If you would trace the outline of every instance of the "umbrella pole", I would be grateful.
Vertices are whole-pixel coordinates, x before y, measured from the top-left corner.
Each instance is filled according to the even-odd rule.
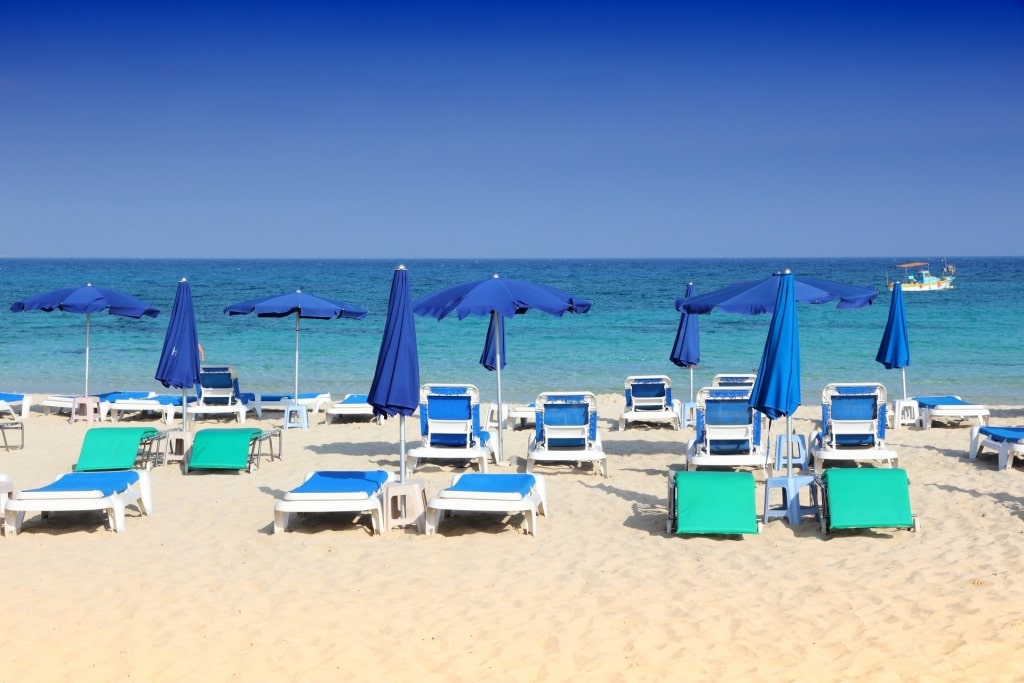
[[[188,432],[187,409],[187,401],[186,388],[182,387],[181,391],[182,391],[181,397],[182,397],[182,416],[183,422],[182,429],[184,432]]]
[[[902,375],[903,391],[904,401],[908,401],[906,383],[905,367],[901,369]]]
[[[791,416],[786,414],[786,439],[785,441],[787,449],[787,477],[792,478],[793,474],[792,470],[793,450],[793,442],[791,424]]]
[[[694,399],[694,372],[692,364],[689,369],[690,375],[690,402],[693,403]]]
[[[405,430],[405,414],[399,414],[400,434],[400,482],[404,484],[406,481],[407,472],[406,455]]]
[[[86,332],[85,355],[85,391],[84,396],[89,397],[89,367],[90,345],[90,320],[91,314],[86,313]]]
[[[298,311],[296,311],[295,318],[295,367],[294,390],[294,402],[298,405],[299,399],[298,389],[299,381],[299,339],[300,325],[299,321],[300,315]]]
[[[503,350],[500,345],[502,321],[500,314],[496,311],[491,311],[495,321],[494,330],[495,366],[497,381],[497,417],[498,421],[497,462],[504,465],[503,446],[503,409],[501,383],[501,376],[502,354]]]

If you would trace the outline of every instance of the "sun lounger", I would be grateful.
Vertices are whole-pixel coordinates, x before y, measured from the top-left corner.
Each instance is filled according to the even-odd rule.
[[[428,384],[421,387],[419,411],[422,440],[422,445],[408,450],[406,456],[410,471],[415,471],[422,460],[460,462],[475,461],[481,472],[486,472],[492,451],[489,445],[490,433],[481,428],[479,394],[476,386],[460,384]]]
[[[12,446],[19,449],[24,447],[24,419],[19,413],[15,411],[15,407],[0,397],[0,432],[5,450],[10,450],[11,446],[8,440],[8,432],[17,432],[19,437],[19,444]],[[0,394],[0,396],[14,396],[10,394]]]
[[[720,387],[703,387],[696,394],[696,409],[695,438],[688,442],[686,452],[687,468],[692,471],[701,466],[732,467],[756,467],[767,470],[768,464],[768,455],[763,443],[763,415],[749,407],[750,387],[729,385]]]
[[[909,493],[909,481],[905,470],[896,468],[831,468],[822,473],[820,478],[823,495],[822,531],[826,534],[837,529],[898,528],[919,531],[918,519],[912,514]]]
[[[30,410],[33,396],[29,394],[5,393],[0,392],[0,405],[6,406],[3,412],[9,411],[12,418],[27,419],[30,415]]]
[[[533,472],[536,464],[592,462],[595,472],[608,478],[608,464],[598,427],[597,399],[592,392],[547,392],[539,395],[536,400],[536,426],[528,444],[527,453],[526,472]]]
[[[329,424],[333,422],[335,416],[344,417],[351,417],[368,418],[375,421],[379,424],[381,423],[381,418],[374,415],[373,406],[368,403],[368,394],[348,394],[341,401],[333,402],[325,408],[325,416],[324,423]]]
[[[269,438],[272,433],[256,428],[230,428],[226,429],[208,428],[195,432],[189,456],[184,463],[184,470],[186,474],[194,470],[230,470],[251,472],[258,467],[261,454],[262,441]]]
[[[381,470],[369,471],[309,471],[301,485],[284,494],[283,498],[277,501],[274,508],[274,533],[288,531],[292,515],[300,513],[351,512],[360,513],[364,512],[370,515],[372,533],[380,533],[386,530],[383,520],[382,494],[383,486],[394,478],[391,473]]]
[[[117,398],[111,402],[108,411],[111,421],[116,422],[124,418],[126,413],[138,412],[158,414],[164,423],[169,425],[173,422],[176,415],[180,415],[182,411],[182,395],[156,394],[151,392],[147,396],[124,398]],[[196,396],[187,396],[187,403],[192,404],[198,400]]]
[[[687,471],[670,471],[668,479],[668,514],[667,533],[675,534],[755,534],[759,532],[755,495],[755,481],[752,473],[748,471],[729,472],[717,471]]]
[[[625,407],[619,418],[619,431],[624,431],[629,422],[668,422],[677,430],[682,429],[682,402],[673,399],[670,378],[664,375],[654,375],[652,376],[630,376],[625,381]]]
[[[548,516],[545,481],[542,475],[536,474],[498,473],[491,474],[475,473],[455,474],[450,486],[440,491],[428,504],[428,533],[435,533],[443,517],[456,511],[493,512],[509,514],[523,513],[525,530],[530,534],[537,535],[537,515]]]
[[[86,432],[77,462],[73,467],[74,471],[128,470],[137,467],[144,467],[149,470],[160,454],[160,441],[167,436],[151,427],[108,427],[92,427]]]
[[[953,394],[945,396],[925,396],[912,398],[917,402],[919,409],[919,416],[918,423],[921,428],[928,429],[932,426],[933,421],[939,419],[964,419],[977,418],[979,427],[984,427],[988,422],[990,411],[983,405],[970,403]]]
[[[331,405],[332,398],[330,393],[300,392],[297,402],[302,405],[314,415]],[[261,394],[259,398],[261,410],[285,410],[288,406],[296,403],[291,392],[284,394]]]
[[[884,461],[891,467],[898,467],[898,454],[886,446],[886,393],[883,385],[876,383],[832,383],[823,388],[821,431],[811,434],[808,440],[810,453],[814,461],[815,473],[821,474],[827,460],[862,461]]]
[[[256,394],[240,392],[236,370],[230,366],[209,366],[201,368],[198,401],[187,408],[187,414],[194,420],[201,415],[235,415],[239,423],[244,423],[248,411],[255,408],[258,417],[262,417],[262,409]]]
[[[985,426],[971,428],[969,460],[977,458],[985,447],[998,453],[998,470],[1005,470],[1012,467],[1015,457],[1024,460],[1024,427],[998,427]]]
[[[40,403],[43,408],[44,415],[49,415],[53,409],[61,413],[66,411],[70,418],[74,419],[74,411],[76,407],[76,401],[80,401],[82,397],[78,397],[67,395],[49,395]],[[107,420],[110,402],[102,399],[98,394],[91,397],[96,400],[98,408],[97,416],[100,421]]]

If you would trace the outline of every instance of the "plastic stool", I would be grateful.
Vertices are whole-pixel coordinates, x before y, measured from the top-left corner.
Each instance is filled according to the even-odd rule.
[[[294,428],[300,427],[304,430],[308,430],[309,425],[308,418],[308,413],[305,405],[293,402],[286,405],[284,409],[284,420],[283,429]]]
[[[783,476],[771,477],[767,479],[765,485],[764,522],[777,518],[786,518],[790,525],[800,525],[804,515],[813,515],[816,520],[820,520],[820,510],[818,504],[818,485],[814,475],[795,475],[791,477]],[[770,503],[772,489],[780,489],[782,493],[782,507],[772,507]],[[800,501],[800,490],[805,486],[810,490],[811,505],[802,505]]]
[[[415,524],[419,533],[426,533],[426,496],[424,482],[414,478],[403,483],[397,482],[390,482],[384,485],[383,489],[384,503],[384,527],[387,532],[396,527]]]
[[[682,422],[681,427],[684,428],[696,424],[696,402],[684,402],[682,405]]]
[[[167,433],[167,437],[164,443],[164,452],[162,462],[165,465],[170,462],[186,462],[190,456],[194,432],[175,430]]]
[[[94,421],[100,421],[100,402],[98,397],[92,396],[74,398],[73,402],[71,418],[72,422],[79,420],[87,420],[90,424]]]
[[[794,467],[799,466],[800,470],[805,471],[809,471],[810,467],[810,462],[806,442],[806,437],[802,434],[781,434],[776,438],[774,469],[776,473],[786,470],[786,456],[789,450],[788,445],[790,441],[794,443],[796,452],[792,461]]]
[[[919,404],[913,399],[895,400],[893,403],[893,430],[897,429],[903,425],[917,425],[920,419],[919,412]]]
[[[795,475],[791,477],[783,476],[767,478],[765,487],[764,522],[777,518],[786,518],[791,525],[798,525],[802,523],[802,516],[813,515],[816,519],[820,519],[820,510],[818,504],[818,485],[814,475]],[[782,493],[782,507],[771,507],[771,493],[772,489],[779,489]],[[806,486],[810,491],[811,505],[800,504],[800,490]]]

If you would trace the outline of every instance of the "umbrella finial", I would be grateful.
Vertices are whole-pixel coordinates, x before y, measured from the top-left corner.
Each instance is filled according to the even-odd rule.
[[[398,264],[395,269],[396,270],[403,271],[407,270],[405,265],[403,264]]]
[[[499,275],[495,273],[496,274],[492,274],[492,279],[498,279],[500,277]]]
[[[182,277],[180,281],[181,282],[187,282],[187,278],[183,277]]]

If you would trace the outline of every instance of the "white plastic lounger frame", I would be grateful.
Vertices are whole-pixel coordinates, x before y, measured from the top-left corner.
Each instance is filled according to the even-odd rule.
[[[115,532],[123,532],[125,528],[126,506],[135,503],[143,515],[151,515],[153,510],[149,472],[142,470],[132,470],[138,479],[122,490],[106,495],[102,491],[88,489],[88,476],[107,474],[102,472],[76,472],[62,474],[55,478],[54,482],[66,477],[76,477],[84,483],[83,488],[76,490],[52,491],[18,491],[6,505],[5,516],[5,532],[9,537],[20,533],[26,511],[39,511],[45,518],[50,512],[67,511],[106,510],[108,527]]]
[[[274,512],[274,533],[287,531],[293,514],[302,513],[352,512],[357,513],[368,513],[371,518],[371,526],[374,534],[380,534],[387,530],[384,520],[382,496],[384,486],[382,483],[372,495],[364,492],[324,491],[304,493],[292,490],[284,494],[283,498],[275,503]],[[312,471],[305,474],[304,483],[321,472]],[[395,480],[393,475],[389,472],[385,483]]]
[[[537,515],[549,516],[544,477],[533,472],[533,485],[529,493],[524,496],[517,493],[508,493],[481,491],[454,490],[450,487],[439,492],[437,496],[429,501],[427,509],[428,516],[427,533],[432,534],[436,532],[442,518],[450,515],[457,511],[490,512],[511,514],[522,512],[525,518],[524,525],[528,534],[537,535]],[[473,476],[496,477],[516,477],[525,475],[506,474],[471,475]],[[452,488],[465,475],[455,474],[451,483]]]
[[[358,394],[348,394],[340,401],[333,402],[326,407],[324,413],[325,413],[324,424],[330,424],[335,416],[348,417],[365,417],[373,419],[377,424],[381,424],[382,419],[373,413],[373,406],[368,403],[366,395]]]
[[[543,392],[536,398],[536,427],[528,443],[526,473],[532,473],[536,464],[593,462],[595,472],[606,478],[609,474],[607,461],[598,427],[597,399],[593,393],[578,391]]]
[[[1020,438],[1015,440],[1011,438],[999,438],[981,433],[981,427],[972,427],[970,433],[970,446],[969,459],[976,459],[985,447],[998,453],[998,462],[997,469],[1001,471],[1011,469],[1015,458],[1024,459],[1024,429],[1013,429],[1020,432]],[[1009,430],[1013,428],[1002,428]]]
[[[989,408],[979,404],[971,404],[963,400],[960,396],[952,395],[941,397],[921,397],[922,401],[917,399],[919,410],[918,426],[923,429],[930,429],[933,421],[939,419],[964,419],[977,418],[979,427],[987,426],[990,413]],[[948,402],[932,401],[932,399],[944,399]]]
[[[682,429],[682,403],[672,397],[670,377],[664,375],[647,375],[643,376],[630,376],[625,381],[626,404],[618,423],[619,431],[624,431],[629,422],[662,422],[667,421],[677,430]]]
[[[886,415],[886,391],[884,386],[878,383],[829,383],[822,391],[822,415],[821,432],[812,432],[808,440],[810,454],[814,461],[815,474],[821,475],[827,460],[863,461],[883,461],[893,468],[898,467],[898,454],[885,445]],[[838,403],[848,398],[873,403],[873,410],[852,416],[836,416]]]

